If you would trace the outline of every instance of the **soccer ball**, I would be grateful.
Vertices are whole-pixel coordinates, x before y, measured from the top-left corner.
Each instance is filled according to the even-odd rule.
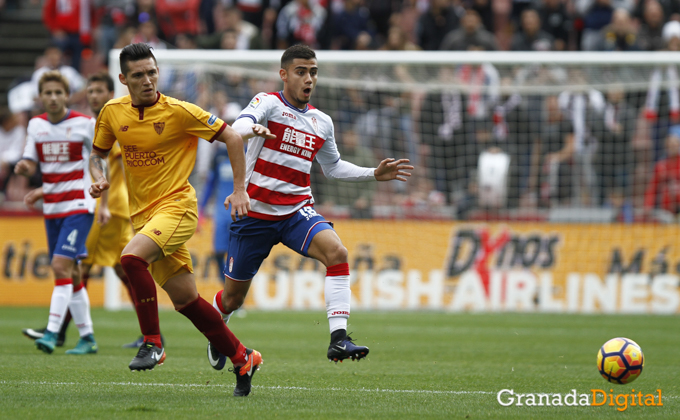
[[[597,365],[599,373],[609,382],[621,384],[626,384],[631,382],[638,378],[642,371],[644,366],[644,355],[639,345],[632,340],[625,338],[613,338],[605,343],[599,350],[597,356]]]

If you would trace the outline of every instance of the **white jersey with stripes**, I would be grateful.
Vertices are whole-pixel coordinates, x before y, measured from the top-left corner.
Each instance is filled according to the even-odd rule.
[[[248,216],[266,220],[281,220],[289,217],[302,207],[314,203],[310,185],[310,174],[312,162],[315,158],[321,164],[330,164],[340,161],[340,156],[335,142],[333,122],[328,115],[309,105],[302,109],[296,108],[287,101],[281,92],[259,93],[241,113],[238,118],[249,118],[255,123],[268,127],[272,134],[276,134],[276,139],[267,139],[255,137],[249,140],[246,156],[246,186],[251,202],[251,210]]]
[[[88,194],[91,183],[88,163],[93,141],[95,120],[88,116],[68,109],[67,115],[57,123],[50,122],[46,114],[39,115],[29,121],[23,159],[29,159],[39,163],[42,176],[44,199],[43,212],[46,219],[60,218],[83,213],[94,213],[96,201]]]

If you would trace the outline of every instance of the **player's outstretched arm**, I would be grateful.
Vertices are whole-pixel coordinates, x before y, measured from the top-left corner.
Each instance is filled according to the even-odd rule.
[[[28,159],[21,159],[15,166],[14,170],[15,174],[30,177],[36,172],[37,164],[36,162]]]
[[[250,200],[245,186],[246,172],[246,162],[243,144],[243,140],[240,134],[230,127],[226,127],[218,138],[218,140],[226,144],[229,157],[233,172],[234,192],[226,198],[224,205],[227,210],[231,204],[231,212],[232,220],[236,220],[237,214],[240,219],[247,215],[250,208]]]
[[[388,158],[381,161],[380,165],[376,168],[374,174],[377,181],[387,181],[395,179],[403,182],[408,181],[406,177],[410,177],[411,173],[405,171],[414,169],[413,165],[406,165],[410,162],[409,159],[402,159],[396,160],[392,158]]]
[[[100,198],[102,191],[107,190],[109,187],[107,166],[106,159],[108,153],[104,153],[94,149],[90,155],[89,164],[90,173],[94,181],[89,190],[90,194],[93,198]]]
[[[252,124],[252,120],[248,118],[238,118],[231,127],[243,138],[244,142],[253,137],[261,137],[267,139],[272,139],[276,138],[276,135],[272,134],[270,130],[260,124]]]

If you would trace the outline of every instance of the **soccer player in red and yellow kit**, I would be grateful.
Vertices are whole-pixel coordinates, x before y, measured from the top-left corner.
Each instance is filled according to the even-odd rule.
[[[139,43],[126,46],[120,53],[120,82],[128,87],[130,95],[107,102],[98,117],[90,166],[95,181],[89,192],[96,198],[109,187],[106,175],[106,157],[116,140],[121,145],[126,173],[131,218],[136,234],[122,252],[121,263],[131,283],[140,326],[146,341],[128,367],[132,370],[152,369],[164,361],[165,355],[160,336],[155,282],[167,292],[176,309],[190,320],[220,352],[231,359],[237,379],[234,395],[249,395],[252,376],[262,362],[260,353],[244,346],[226,326],[218,312],[197,293],[190,255],[185,243],[195,232],[197,225],[197,201],[195,191],[188,181],[195,162],[198,138],[221,141],[227,145],[234,172],[235,191],[224,202],[231,205],[240,216],[246,216],[249,209],[249,198],[245,188],[245,158],[242,138],[221,120],[198,107],[166,96],[157,91],[159,72],[156,60],[149,45]]]

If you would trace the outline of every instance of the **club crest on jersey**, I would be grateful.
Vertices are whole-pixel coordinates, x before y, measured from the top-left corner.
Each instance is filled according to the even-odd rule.
[[[250,102],[249,107],[256,108],[258,107],[261,102],[261,99],[258,97],[256,97]]]
[[[66,135],[67,139],[70,139],[71,137],[72,132],[72,128],[70,127],[69,126],[66,130]]]
[[[315,133],[318,134],[318,123],[316,118],[314,117],[312,117],[311,120],[313,127]]]
[[[215,122],[217,118],[216,116],[211,114],[210,118],[208,119],[208,123],[209,125],[213,125]]]
[[[165,124],[165,122],[156,122],[158,123],[154,123],[154,128],[158,135],[161,135],[164,130]]]
[[[233,267],[234,259],[233,257],[230,257],[229,262],[229,272],[232,272]]]

